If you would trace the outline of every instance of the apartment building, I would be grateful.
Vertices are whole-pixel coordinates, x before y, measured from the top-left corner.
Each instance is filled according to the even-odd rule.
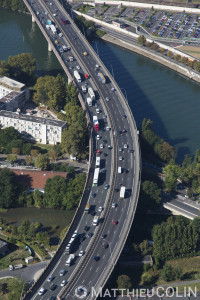
[[[0,110],[16,111],[18,107],[19,108],[22,108],[29,98],[29,89],[23,84],[7,77],[0,77]]]
[[[24,135],[25,138],[44,144],[54,144],[61,143],[61,138],[63,129],[67,127],[67,123],[62,121],[37,117],[3,110],[0,110],[0,123],[3,128],[9,127],[13,127],[17,130]]]

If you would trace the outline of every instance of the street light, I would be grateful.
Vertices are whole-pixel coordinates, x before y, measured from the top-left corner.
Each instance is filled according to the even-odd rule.
[[[119,88],[122,90],[124,90],[127,103],[128,103],[128,99],[126,91],[124,88]]]

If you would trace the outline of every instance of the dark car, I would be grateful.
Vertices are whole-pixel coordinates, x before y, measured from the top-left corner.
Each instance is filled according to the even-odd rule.
[[[88,231],[90,228],[91,227],[85,226],[84,229],[86,231]]]
[[[88,237],[92,237],[93,235],[93,233],[89,232],[88,235]]]
[[[95,256],[94,259],[94,261],[99,261],[100,259],[100,257],[99,256]]]
[[[93,191],[91,194],[92,199],[93,198],[95,197],[95,193]]]
[[[54,284],[53,283],[50,287],[50,290],[53,291],[55,290],[57,286]]]
[[[134,153],[134,150],[130,150],[130,153]]]
[[[89,213],[93,216],[97,215],[96,214],[96,210],[95,212],[94,210]]]
[[[110,246],[109,245],[108,243],[104,244],[103,243],[103,248],[106,249]]]
[[[106,234],[102,234],[101,237],[103,239],[107,237],[107,235]]]
[[[122,129],[124,130],[119,131],[120,134],[128,132],[125,130],[127,129]]]

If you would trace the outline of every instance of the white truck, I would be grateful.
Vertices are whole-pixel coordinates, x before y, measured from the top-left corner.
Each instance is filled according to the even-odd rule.
[[[56,27],[52,24],[50,25],[49,26],[52,31],[54,35],[55,34],[57,33]]]
[[[87,97],[87,102],[88,106],[92,107],[90,106],[92,106],[92,99],[89,97]]]
[[[17,264],[15,265],[9,265],[9,270],[11,271],[23,268],[25,266],[22,264]]]
[[[95,100],[95,95],[93,90],[90,86],[88,89],[88,93],[91,99],[94,100]]]
[[[74,254],[70,254],[68,259],[65,264],[67,266],[71,266],[73,261],[74,261],[75,255]]]
[[[125,191],[127,189],[123,186],[121,186],[120,191],[120,198],[125,198]]]
[[[95,216],[93,220],[93,226],[97,226],[99,221],[99,217],[97,216]]]
[[[100,157],[97,156],[96,159],[96,165],[95,163],[96,167],[100,167]]]
[[[74,76],[78,82],[81,82],[81,77],[78,71],[76,69],[74,72]]]

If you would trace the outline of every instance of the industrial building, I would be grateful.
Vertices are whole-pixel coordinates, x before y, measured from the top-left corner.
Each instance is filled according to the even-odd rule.
[[[61,143],[61,138],[63,129],[67,126],[67,123],[59,120],[48,119],[39,117],[36,117],[29,115],[2,110],[0,112],[0,123],[3,128],[9,127],[13,127],[17,130],[24,135],[25,138],[44,144],[54,144]]]
[[[19,108],[23,108],[26,102],[28,101],[29,97],[29,89],[23,84],[7,77],[0,77],[0,110],[16,111]]]

